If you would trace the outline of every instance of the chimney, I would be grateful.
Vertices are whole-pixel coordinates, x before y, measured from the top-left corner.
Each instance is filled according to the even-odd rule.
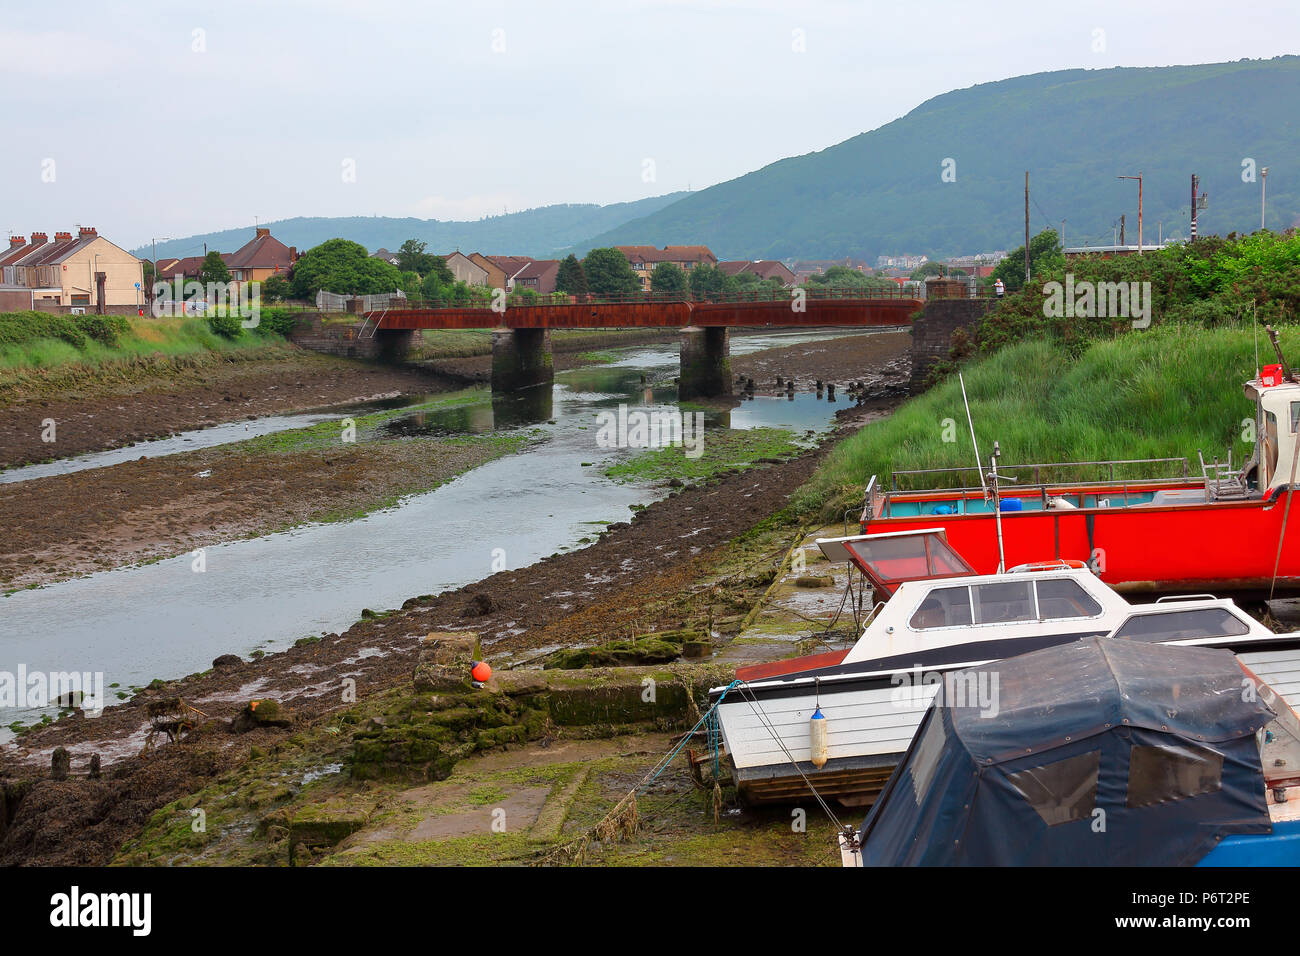
[[[296,247],[289,247],[289,255],[291,263],[296,262],[298,255]]]
[[[55,242],[70,242],[72,238],[70,232],[55,232]]]
[[[43,233],[31,233],[31,243],[34,245],[38,245],[46,243],[48,239],[47,235]]]
[[[256,227],[256,234],[255,238],[266,238],[270,236],[270,232],[268,227]]]
[[[86,227],[79,227],[79,237],[84,238],[88,236],[96,236],[97,234],[95,227]]]
[[[26,245],[27,241],[24,237],[18,236],[11,236],[9,240],[11,250],[15,249],[20,246]]]

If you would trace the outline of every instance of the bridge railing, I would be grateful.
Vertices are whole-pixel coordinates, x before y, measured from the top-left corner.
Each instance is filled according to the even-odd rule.
[[[487,309],[507,307],[571,305],[699,303],[727,303],[790,302],[799,294],[813,300],[916,300],[924,297],[919,290],[895,286],[881,288],[808,286],[799,288],[767,289],[693,294],[689,291],[671,292],[642,291],[621,293],[591,293],[574,295],[562,293],[540,293],[530,290],[515,291],[504,294],[504,302],[495,291],[476,292],[424,300],[394,300],[389,311],[408,309]]]

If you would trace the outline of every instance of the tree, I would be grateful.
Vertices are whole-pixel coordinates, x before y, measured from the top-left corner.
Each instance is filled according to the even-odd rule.
[[[400,271],[391,264],[369,256],[366,249],[358,243],[336,237],[306,251],[295,263],[291,285],[294,299],[312,300],[321,289],[343,295],[362,295],[394,292],[400,285]]]
[[[587,294],[589,290],[587,277],[582,264],[575,255],[571,254],[562,260],[557,270],[556,283],[556,290],[564,293],[581,296]]]
[[[652,292],[679,293],[686,291],[688,285],[686,273],[676,263],[666,262],[660,262],[653,270],[650,277],[650,285]]]
[[[931,276],[943,276],[945,273],[945,269],[942,263],[932,260],[926,262],[916,269],[909,275],[909,279],[914,280],[923,280]]]
[[[706,264],[702,264],[691,270],[689,280],[689,288],[693,297],[699,299],[719,299],[722,294],[735,288],[737,284],[733,281],[729,282],[730,277],[718,266]]]
[[[219,252],[214,250],[207,253],[200,268],[198,277],[199,281],[205,284],[210,283],[229,283],[232,277]]]
[[[1052,229],[1046,229],[1031,238],[1029,247],[1031,276],[1064,263],[1064,258],[1056,231]],[[989,284],[995,283],[998,278],[1002,279],[1007,292],[1017,291],[1024,286],[1025,276],[1025,247],[1022,245],[1010,253],[1008,257],[999,262],[987,280]]]
[[[397,266],[400,272],[413,272],[422,278],[436,272],[440,285],[451,285],[455,280],[443,257],[427,253],[427,243],[412,238],[405,241],[397,252],[398,261]]]
[[[641,291],[641,281],[633,270],[624,254],[614,247],[593,249],[589,252],[582,262],[582,268],[587,280],[590,292],[601,295],[629,294]]]
[[[261,286],[261,299],[266,302],[281,302],[290,295],[290,286],[288,280],[282,275],[275,274],[262,281]]]

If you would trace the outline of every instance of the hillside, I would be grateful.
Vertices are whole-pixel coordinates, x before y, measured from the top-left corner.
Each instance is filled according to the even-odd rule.
[[[1259,225],[1260,183],[1242,181],[1243,157],[1271,167],[1268,183],[1268,226],[1277,229],[1300,222],[1300,179],[1286,161],[1300,151],[1300,134],[1295,103],[1300,100],[1300,56],[1178,67],[1062,71],[1024,76],[946,93],[927,101],[898,120],[821,151],[782,160],[745,176],[690,194],[667,207],[589,238],[573,251],[614,244],[707,243],[720,258],[860,256],[907,252],[948,255],[1013,248],[1023,242],[1023,172],[1031,173],[1031,229],[1059,228],[1064,218],[1068,245],[1112,242],[1112,224],[1127,213],[1129,243],[1137,241],[1137,188],[1114,177],[1144,172],[1145,239],[1154,243],[1162,221],[1165,234],[1188,235],[1190,175],[1197,172],[1210,203],[1198,219],[1201,234],[1254,230]],[[940,181],[944,158],[956,160],[956,182]]]
[[[375,217],[300,217],[260,224],[269,227],[275,237],[301,251],[338,236],[359,242],[372,252],[382,247],[395,251],[405,239],[414,238],[427,242],[431,252],[440,253],[458,250],[547,257],[595,233],[605,231],[631,219],[646,216],[688,194],[681,192],[631,202],[607,204],[558,204],[472,221],[442,221],[431,219]],[[157,243],[158,257],[201,255],[205,242],[208,249],[231,253],[253,237],[253,225],[243,228],[209,233]],[[138,256],[152,257],[152,247],[145,246],[131,251]]]

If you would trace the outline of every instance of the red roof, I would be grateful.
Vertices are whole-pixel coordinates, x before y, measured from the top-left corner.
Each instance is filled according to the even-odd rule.
[[[269,230],[259,228],[255,237],[235,252],[221,256],[228,269],[271,269],[277,271],[287,270],[293,263],[294,259],[291,249],[269,234]]]

